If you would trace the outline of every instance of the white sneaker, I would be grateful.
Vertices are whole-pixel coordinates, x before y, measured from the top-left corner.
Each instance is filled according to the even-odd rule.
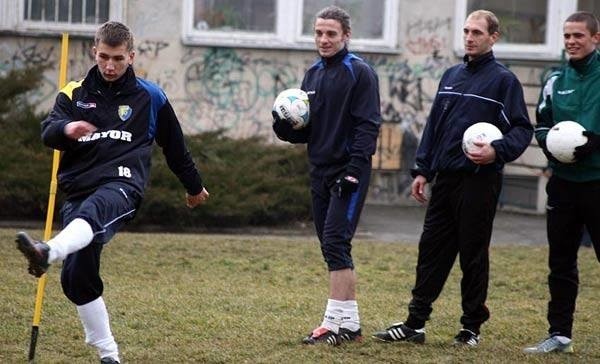
[[[540,354],[552,352],[573,353],[573,349],[572,340],[565,344],[560,342],[555,336],[551,336],[536,345],[523,349],[523,352],[529,354]]]

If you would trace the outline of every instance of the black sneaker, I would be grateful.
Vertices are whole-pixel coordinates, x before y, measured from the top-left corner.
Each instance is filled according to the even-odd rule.
[[[464,345],[470,347],[477,347],[480,341],[480,336],[472,331],[467,329],[462,328],[455,337],[454,340],[454,345]]]
[[[47,270],[49,266],[48,259],[49,246],[45,243],[31,239],[26,232],[19,232],[16,237],[17,248],[22,252],[29,261],[29,265],[28,269],[29,273],[37,277],[41,277]]]
[[[342,342],[350,342],[354,341],[357,342],[361,342],[363,338],[362,335],[361,330],[360,328],[355,331],[352,331],[348,329],[344,328],[340,328],[339,331],[338,335]]]
[[[393,342],[402,341],[420,343],[425,343],[425,329],[413,329],[407,326],[403,322],[399,322],[394,324],[383,331],[380,331],[373,334],[373,338],[386,342]]]
[[[120,364],[120,362],[111,357],[104,357],[103,359],[102,357],[100,363],[103,364]]]
[[[302,340],[303,344],[311,345],[324,343],[329,345],[336,346],[340,345],[342,341],[339,335],[325,327],[319,327],[315,329],[310,334]]]

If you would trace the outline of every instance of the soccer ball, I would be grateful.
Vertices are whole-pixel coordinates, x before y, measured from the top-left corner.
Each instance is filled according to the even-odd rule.
[[[294,129],[298,130],[304,128],[309,122],[309,102],[308,95],[303,90],[296,88],[291,88],[283,91],[276,97],[272,110],[278,114],[280,118],[290,120]]]
[[[495,140],[502,139],[503,136],[501,131],[494,125],[490,123],[484,122],[479,122],[474,124],[467,128],[463,135],[462,146],[463,152],[466,154],[475,151],[478,147],[474,145],[474,142],[483,142],[490,143]]]
[[[584,144],[587,142],[587,137],[582,134],[585,129],[581,124],[573,121],[561,121],[551,128],[546,137],[546,145],[550,153],[558,160],[563,163],[571,163],[575,162],[574,154],[573,154],[576,147]]]

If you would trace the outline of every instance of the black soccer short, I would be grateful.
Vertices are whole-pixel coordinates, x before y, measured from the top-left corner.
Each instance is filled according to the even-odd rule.
[[[335,180],[344,176],[344,166],[336,167],[313,168],[311,172],[311,190],[313,209],[313,217],[323,256],[330,272],[354,267],[351,252],[352,246],[351,242],[357,226],[367,193],[370,177],[370,168],[362,172],[359,178],[359,187],[356,192],[346,196],[339,196],[335,184]]]
[[[84,219],[91,225],[94,236],[93,241],[86,247],[67,256],[64,262],[61,274],[61,282],[64,294],[77,305],[82,305],[90,302],[101,296],[103,291],[103,284],[99,275],[100,263],[100,255],[103,245],[108,242],[122,226],[126,222],[132,219],[141,200],[139,194],[127,184],[121,183],[110,183],[102,186],[93,193],[82,198],[67,200],[60,211],[63,223],[63,228],[76,218]]]

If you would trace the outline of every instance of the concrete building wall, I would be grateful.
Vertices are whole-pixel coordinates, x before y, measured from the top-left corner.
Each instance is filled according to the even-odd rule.
[[[299,86],[305,70],[315,61],[315,50],[294,50],[185,46],[181,40],[183,10],[181,1],[127,0],[123,21],[130,26],[136,37],[135,67],[137,74],[159,84],[166,92],[179,117],[185,132],[190,134],[224,128],[230,136],[239,138],[262,134],[269,142],[278,142],[271,131],[271,105],[277,93],[286,88]],[[400,53],[358,53],[373,65],[379,76],[384,124],[373,165],[375,170],[369,202],[411,204],[409,193],[411,179],[407,172],[414,162],[414,154],[441,75],[447,67],[461,60],[453,51],[454,1],[401,1],[399,5],[399,24],[398,34]],[[42,110],[50,108],[56,95],[60,42],[59,38],[50,36],[0,32],[0,72],[47,62],[55,65],[45,73],[43,85],[30,97]],[[542,205],[538,183],[540,168],[546,163],[537,146],[532,146],[522,157],[506,168],[507,182],[514,176],[520,183],[513,194],[508,183],[510,200],[502,202],[507,206],[515,206],[539,212]],[[501,60],[508,64],[522,82],[532,118],[540,84],[540,77],[547,66],[543,63]],[[69,79],[81,79],[93,62],[90,37],[71,38],[68,69]]]

